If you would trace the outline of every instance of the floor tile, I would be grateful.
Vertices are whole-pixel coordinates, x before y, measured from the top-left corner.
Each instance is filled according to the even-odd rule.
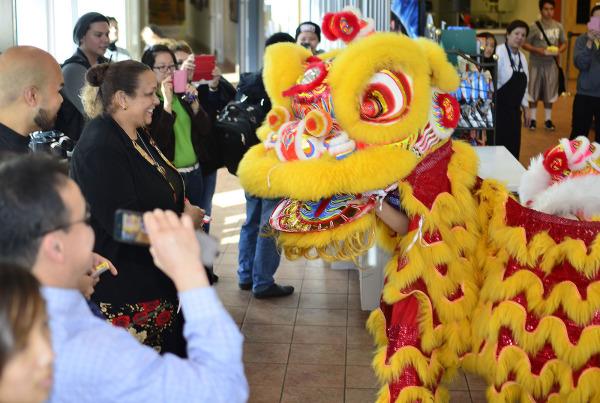
[[[354,280],[355,279],[350,279],[348,285],[348,293],[351,294],[360,294],[360,284],[358,279]]]
[[[293,280],[302,280],[305,275],[305,267],[293,267],[279,267],[276,272],[274,276],[276,281]]]
[[[469,390],[465,376],[463,372],[459,370],[456,376],[452,380],[450,384],[448,385],[448,389],[452,391],[467,391]]]
[[[245,363],[277,363],[284,364],[288,362],[288,358],[290,351],[290,344],[264,343],[260,343],[244,342],[243,359]]]
[[[244,323],[242,330],[245,338],[245,342],[279,343],[290,343],[292,340],[292,336],[295,328],[291,325],[268,325],[260,324]]]
[[[251,297],[249,293],[241,290],[224,290],[218,289],[217,291],[219,298],[224,305],[229,306],[243,307],[247,307],[249,303]]]
[[[250,305],[255,306],[264,307],[268,306],[286,308],[297,308],[299,303],[300,295],[299,291],[294,293],[288,296],[276,298],[261,299],[251,298]]]
[[[486,382],[482,377],[472,374],[466,373],[466,378],[468,387],[470,391],[485,391],[487,387],[487,383]]]
[[[345,403],[368,403],[373,402],[376,400],[378,389],[345,389]]]
[[[346,368],[345,386],[348,388],[377,388],[378,384],[373,368],[370,366],[363,366],[347,365]]]
[[[449,391],[450,395],[450,402],[453,403],[471,403],[471,399],[470,395],[468,391],[455,390],[451,390]]]
[[[296,309],[290,308],[285,308],[269,306],[261,306],[251,305],[248,309],[247,314],[245,319],[247,323],[273,324],[288,325],[293,325],[296,318]]]
[[[478,391],[470,390],[471,399],[472,403],[487,403],[486,392],[484,391]]]
[[[372,337],[364,327],[347,327],[347,345],[356,345],[370,347],[368,346],[373,346],[374,340]]]
[[[340,309],[347,309],[347,296],[343,294],[316,294],[303,292],[300,297],[299,308],[317,308]]]
[[[288,362],[291,364],[318,364],[341,365],[345,365],[345,346],[341,344],[336,345],[318,344],[293,344],[292,343]]]
[[[361,303],[360,294],[348,294],[347,298],[348,302],[347,302],[349,311],[350,310],[361,310]]]
[[[215,272],[219,277],[236,279],[237,281],[237,265],[233,265],[229,264],[229,265],[218,264],[214,266],[214,270]]]
[[[374,351],[374,347],[370,346],[354,345],[348,345],[346,352],[346,365],[360,365],[367,366],[371,365],[373,358]]]
[[[310,326],[296,325],[293,332],[293,343],[334,344],[339,344],[346,345],[346,327],[328,326]]]
[[[219,257],[218,264],[220,265],[237,265],[238,263],[238,254],[236,253],[231,253],[227,252],[223,254]]]
[[[227,310],[233,319],[238,325],[242,324],[245,318],[247,308],[245,307],[227,306],[225,305],[226,310]]]
[[[217,291],[221,290],[228,291],[232,291],[239,290],[239,288],[237,278],[225,277],[220,277],[218,282],[214,285],[214,287]]]
[[[344,388],[344,379],[345,367],[342,365],[338,366],[328,365],[288,364],[285,376],[285,386],[299,386],[307,388],[318,387],[329,387]]]
[[[348,270],[336,270],[326,267],[307,267],[305,271],[305,279],[318,279],[341,280],[348,280]]]
[[[347,310],[327,309],[309,309],[299,308],[296,323],[299,325],[311,325],[346,326],[347,320]]]
[[[245,363],[245,373],[251,390],[255,386],[266,386],[277,387],[282,386],[286,371],[286,364],[257,363]]]
[[[310,388],[302,386],[285,386],[283,392],[282,403],[344,403],[344,388],[338,388],[316,387]]]
[[[370,311],[355,310],[349,310],[348,313],[348,326],[352,326],[365,327],[370,314]]]
[[[305,279],[303,282],[303,287],[301,291],[309,293],[325,293],[344,294],[348,293],[348,280],[309,280]]]
[[[250,388],[250,394],[249,398],[248,403],[277,403],[280,401],[282,390],[282,386],[277,386],[275,387],[266,385],[264,386],[255,385]]]

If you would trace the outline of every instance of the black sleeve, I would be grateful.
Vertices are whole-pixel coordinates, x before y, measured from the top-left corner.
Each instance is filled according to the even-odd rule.
[[[99,226],[109,234],[113,234],[115,211],[120,208],[137,211],[141,210],[135,190],[135,185],[127,155],[121,150],[109,145],[99,145],[82,154],[75,153],[73,156],[71,176],[79,185],[85,198],[90,206],[92,216]]]
[[[156,143],[163,154],[171,161],[173,161],[175,152],[175,141],[174,124],[176,117],[175,112],[169,113],[163,110],[162,103],[153,110],[152,122],[149,129],[149,133]]]

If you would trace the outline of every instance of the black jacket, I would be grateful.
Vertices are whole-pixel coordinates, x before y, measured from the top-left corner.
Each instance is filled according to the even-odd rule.
[[[240,100],[244,96],[248,97],[248,103],[254,105],[258,105],[262,108],[265,115],[271,110],[271,103],[265,88],[262,76],[262,69],[256,72],[244,73],[241,74],[237,89],[238,93],[236,99]]]
[[[176,298],[176,290],[172,281],[155,266],[147,247],[126,244],[115,241],[113,237],[115,210],[124,209],[145,212],[157,208],[174,211],[180,214],[183,210],[183,181],[174,169],[167,167],[181,182],[180,192],[174,196],[173,189],[161,174],[135,149],[131,140],[116,122],[109,116],[101,116],[91,120],[86,126],[72,156],[71,165],[71,176],[79,185],[91,209],[93,227],[96,237],[94,251],[112,261],[119,270],[119,276],[105,276],[95,289],[93,298],[96,302],[125,303],[136,303],[157,298]],[[150,138],[145,138],[147,145]]]
[[[30,152],[29,146],[30,138],[29,136],[22,136],[18,133],[4,125],[0,122],[0,153],[9,152],[21,154],[25,154]]]
[[[220,167],[218,158],[214,158],[218,155],[218,145],[214,136],[211,119],[201,106],[198,113],[194,114],[189,103],[183,100],[179,97],[180,102],[191,118],[191,138],[193,147],[201,166],[203,175],[209,174]],[[164,112],[162,100],[160,104],[154,109],[149,132],[161,150],[170,161],[173,161],[175,156],[175,139],[174,124],[177,117],[175,112],[170,113]]]
[[[65,134],[75,142],[78,140],[83,130],[86,120],[85,116],[81,113],[69,98],[63,88],[60,92],[63,98],[63,102],[58,112],[54,128],[59,131]],[[81,49],[78,47],[74,54],[63,63],[61,67],[63,68],[70,64],[77,64],[83,66],[87,71],[91,66],[87,58]],[[99,56],[98,63],[104,63],[108,62],[108,59]]]

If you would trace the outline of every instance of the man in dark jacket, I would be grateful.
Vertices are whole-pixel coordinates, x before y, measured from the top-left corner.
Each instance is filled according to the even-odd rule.
[[[19,153],[29,153],[29,134],[35,131],[43,131],[52,129],[59,109],[63,99],[59,93],[63,85],[63,79],[59,65],[50,54],[38,48],[27,46],[17,46],[9,49],[0,56],[0,151],[7,151]]]
[[[267,298],[287,296],[293,293],[295,287],[289,286],[282,286],[275,283],[273,277],[279,265],[280,257],[273,237],[260,236],[259,232],[268,227],[268,220],[279,200],[275,199],[264,199],[245,193],[246,201],[246,220],[241,229],[239,246],[238,269],[239,287],[243,290],[252,290],[255,298]],[[244,96],[248,97],[249,103],[262,107],[265,115],[271,109],[271,104],[263,83],[261,70],[254,73],[245,73],[241,75],[238,87],[238,99]],[[276,33],[266,40],[265,47],[278,42],[295,42],[293,37],[285,33]]]

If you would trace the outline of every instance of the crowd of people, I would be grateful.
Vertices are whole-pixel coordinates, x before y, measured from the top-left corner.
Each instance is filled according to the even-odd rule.
[[[194,86],[195,54],[187,43],[166,38],[157,27],[147,26],[142,33],[146,46],[140,61],[132,60],[128,50],[118,47],[118,21],[93,11],[80,17],[73,30],[74,54],[61,65],[46,51],[28,46],[11,47],[0,56],[0,244],[0,320],[3,336],[0,341],[0,401],[13,401],[15,396],[26,396],[28,401],[143,401],[246,401],[249,393],[242,362],[242,335],[210,286],[218,280],[211,267],[202,264],[195,231],[209,231],[220,151],[214,124],[226,104],[244,99],[268,112],[271,105],[263,83],[262,71],[242,74],[237,90],[214,68],[209,82]],[[536,130],[536,102],[544,102],[546,130],[555,130],[550,110],[558,95],[559,70],[554,58],[567,48],[563,28],[553,18],[554,0],[541,0],[541,20],[530,26],[519,19],[508,25],[505,44],[497,47],[495,37],[484,35],[487,61],[497,54],[497,141],[519,158],[521,118],[531,130]],[[238,288],[251,291],[255,298],[271,298],[292,295],[294,287],[275,283],[274,276],[281,259],[274,238],[261,236],[278,201],[246,193],[246,220],[241,229],[238,268]],[[587,134],[594,119],[597,134],[600,127],[600,31],[591,30],[577,39],[574,57],[579,76],[574,104],[572,137]],[[45,155],[29,153],[31,132],[60,130],[77,143],[68,165]],[[115,239],[115,216],[119,210],[141,212],[150,246],[123,242]],[[320,26],[307,20],[299,25],[294,36],[278,32],[265,41],[265,47],[281,42],[296,43],[319,55]],[[399,234],[407,231],[407,216],[384,203],[377,215]],[[182,70],[187,82],[182,90],[176,90],[174,73]],[[108,266],[111,275],[96,275],[97,267]],[[600,17],[600,6],[593,7],[591,17]],[[528,64],[522,49],[531,52]]]
[[[249,397],[242,361],[242,335],[210,286],[218,280],[211,267],[202,265],[196,231],[208,231],[220,153],[213,124],[227,103],[248,95],[268,113],[270,106],[259,71],[243,80],[238,91],[214,68],[209,81],[197,86],[191,83],[195,67],[194,53],[188,43],[165,38],[155,26],[143,30],[146,47],[140,61],[132,60],[128,50],[118,47],[118,21],[93,11],[80,17],[73,30],[74,54],[60,65],[48,52],[27,45],[7,49],[0,57],[0,245],[0,318],[3,336],[0,345],[0,401],[139,401],[204,401],[243,402]],[[277,200],[248,202],[248,216],[240,245],[240,289],[251,290],[258,299],[291,295],[293,287],[275,284],[273,277],[280,260],[274,239],[258,236]],[[68,162],[30,151],[30,133],[58,130],[77,143]],[[149,245],[123,242],[115,236],[117,211],[141,212]],[[268,39],[265,46],[282,41],[297,42],[317,53],[320,26],[307,21],[298,27],[296,38],[281,32]],[[174,73],[181,70],[187,79],[185,90],[175,90]],[[99,275],[101,266],[106,266],[111,274]]]

